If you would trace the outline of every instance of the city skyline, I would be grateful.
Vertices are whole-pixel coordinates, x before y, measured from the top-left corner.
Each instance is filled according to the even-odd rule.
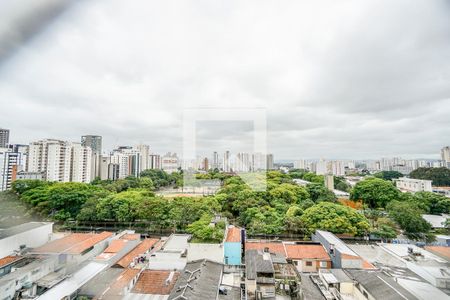
[[[449,4],[444,1],[382,3],[376,1],[352,2],[342,6],[332,1],[317,4],[289,2],[282,5],[271,3],[255,6],[230,1],[219,8],[211,3],[178,2],[174,11],[172,2],[144,2],[130,8],[122,1],[101,2],[85,1],[67,7],[45,27],[29,39],[16,41],[17,51],[0,60],[0,107],[9,107],[0,124],[12,130],[16,144],[47,137],[78,141],[79,136],[87,133],[103,135],[105,148],[110,149],[119,144],[151,144],[159,152],[172,151],[181,153],[181,116],[185,108],[220,107],[229,108],[250,107],[267,108],[268,152],[274,153],[278,159],[323,157],[364,159],[388,156],[439,158],[436,150],[449,143],[450,88],[450,28],[448,18]],[[20,18],[11,10],[4,20],[20,37],[25,24],[17,24],[17,19],[31,22],[46,15]],[[225,146],[236,138],[215,128],[209,131]],[[6,6],[21,5],[24,1],[14,1]]]

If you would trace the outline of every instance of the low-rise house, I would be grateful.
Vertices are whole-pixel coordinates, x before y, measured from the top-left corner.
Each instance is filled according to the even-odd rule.
[[[231,225],[227,228],[226,235],[224,241],[224,263],[228,265],[234,265],[238,266],[242,264],[241,258],[242,256],[242,248],[245,231],[241,228]]]
[[[286,256],[286,253],[284,245],[282,241],[271,241],[269,242],[265,241],[254,240],[250,241],[245,242],[245,251],[250,250],[264,250],[268,251],[272,253],[277,253]]]
[[[432,192],[432,181],[430,180],[412,179],[414,178],[400,177],[402,178],[395,179],[396,187],[401,191],[407,192],[411,192],[415,193],[416,192],[425,191]]]
[[[25,248],[32,248],[39,247],[50,241],[52,235],[53,229],[53,223],[49,222],[29,222],[23,224],[0,230],[0,258],[17,253],[21,250]]]
[[[330,257],[324,248],[320,243],[314,244],[304,244],[288,243],[284,243],[285,248],[288,260],[292,261],[295,266],[299,272],[317,272],[320,268],[331,269],[331,259]]]
[[[130,266],[135,267],[139,262],[139,258],[145,256],[157,248],[160,242],[160,239],[145,239],[138,244],[130,251],[119,260],[115,263],[114,267],[126,268]]]
[[[200,260],[187,263],[185,268],[181,273],[175,285],[170,294],[168,299],[173,300],[177,299],[202,300],[213,300],[218,299],[223,271],[223,264],[206,260]]]
[[[246,289],[249,299],[265,299],[274,298],[276,294],[275,287],[275,269],[274,269],[271,255],[268,251],[252,249],[253,250],[246,250],[245,255],[245,268],[246,266],[245,275],[246,273],[245,282]]]
[[[180,272],[176,271],[167,270],[163,271],[155,270],[144,270],[139,276],[131,292],[125,299],[147,299],[150,297],[156,298],[160,300],[166,300],[169,296],[175,285],[180,275]]]
[[[333,268],[352,268],[361,269],[365,267],[364,260],[340,239],[330,232],[320,230],[316,230],[315,234],[312,235],[312,240],[316,242],[320,242],[325,248],[331,259]]]

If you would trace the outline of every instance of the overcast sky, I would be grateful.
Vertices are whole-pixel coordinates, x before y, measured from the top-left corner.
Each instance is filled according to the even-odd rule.
[[[104,136],[104,147],[111,150],[114,146],[148,143],[155,152],[181,151],[183,108],[224,107],[266,108],[267,112],[268,151],[275,153],[275,159],[323,158],[378,158],[384,156],[425,157],[438,158],[440,148],[450,144],[450,2],[429,0],[343,1],[197,1],[161,1],[91,0],[60,7],[53,13],[36,13],[20,18],[31,7],[25,0],[12,0],[0,2],[0,121],[0,127],[11,128],[11,142],[24,143],[43,138],[56,138],[78,141],[83,134],[98,134]],[[253,127],[243,121],[244,127],[237,124],[214,126],[201,126],[199,142],[211,146],[211,151],[225,149],[233,142],[247,136]],[[43,0],[35,3],[65,3],[58,0]]]

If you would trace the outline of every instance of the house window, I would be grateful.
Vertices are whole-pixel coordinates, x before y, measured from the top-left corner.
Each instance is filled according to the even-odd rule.
[[[298,266],[298,261],[293,261],[294,265]]]
[[[321,261],[320,264],[321,269],[322,268],[326,268],[327,266],[327,262],[325,261]]]
[[[306,261],[306,266],[312,266],[312,261]]]

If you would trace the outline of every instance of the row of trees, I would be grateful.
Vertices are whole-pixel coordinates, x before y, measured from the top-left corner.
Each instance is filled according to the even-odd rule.
[[[203,179],[220,179],[224,185],[214,196],[166,198],[154,194],[155,189],[167,186],[177,186],[182,180],[182,173],[168,174],[160,170],[144,171],[140,178],[131,177],[113,182],[97,180],[90,184],[76,183],[56,183],[29,180],[17,181],[13,184],[13,189],[34,211],[46,217],[61,221],[76,220],[87,222],[109,221],[116,222],[144,222],[149,230],[179,230],[191,232],[197,239],[205,241],[219,241],[223,235],[223,224],[220,222],[211,227],[211,221],[216,214],[229,218],[233,223],[245,227],[250,234],[262,234],[275,235],[285,233],[296,233],[308,235],[318,229],[361,236],[371,232],[386,239],[395,237],[400,227],[409,237],[418,238],[428,234],[430,227],[421,217],[422,213],[440,214],[450,212],[450,199],[436,194],[423,192],[414,194],[400,193],[389,179],[370,177],[358,183],[351,191],[351,199],[361,201],[365,208],[358,210],[338,202],[334,194],[324,186],[323,177],[301,170],[294,170],[287,174],[276,171],[266,172],[267,184],[267,191],[255,191],[245,184],[240,177],[227,175],[217,172],[200,175]],[[293,182],[293,178],[300,178],[312,182],[306,186],[299,186]],[[346,184],[342,178],[337,177],[338,184]]]

